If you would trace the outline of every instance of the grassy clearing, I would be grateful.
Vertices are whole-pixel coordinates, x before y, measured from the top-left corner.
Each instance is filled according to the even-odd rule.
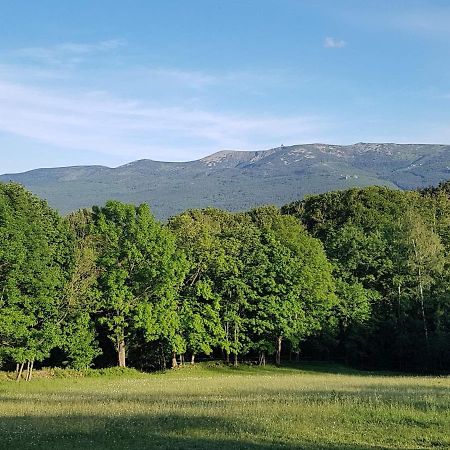
[[[29,383],[0,381],[0,449],[144,449],[250,449],[259,450],[272,448],[297,449],[357,449],[394,448],[403,449],[450,448],[450,377],[418,377],[369,374],[332,367],[307,365],[289,368],[225,367],[200,365],[159,374],[139,374],[91,376],[64,378],[59,377],[36,379]]]

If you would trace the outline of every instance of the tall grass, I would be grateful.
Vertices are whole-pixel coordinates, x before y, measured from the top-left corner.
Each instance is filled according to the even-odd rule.
[[[0,382],[0,449],[145,449],[265,449],[274,448],[297,449],[355,449],[396,448],[401,449],[450,448],[450,377],[419,377],[367,374],[329,366],[304,366],[277,369],[273,367],[260,368],[243,366],[237,369],[212,365],[200,365],[159,374],[105,374],[95,377],[90,373],[72,378],[57,377],[37,379],[29,383]]]

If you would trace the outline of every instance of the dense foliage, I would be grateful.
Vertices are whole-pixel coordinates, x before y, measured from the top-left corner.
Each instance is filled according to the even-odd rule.
[[[194,364],[196,358],[222,358],[237,365],[239,360],[250,360],[264,364],[269,357],[280,365],[283,358],[338,359],[357,366],[427,371],[450,369],[450,207],[448,183],[419,192],[403,192],[380,187],[363,188],[312,196],[281,208],[262,207],[243,213],[230,213],[216,209],[188,210],[163,224],[156,221],[147,205],[135,206],[111,200],[102,207],[78,211],[63,218],[18,184],[0,184],[0,356],[4,369],[15,365],[19,379],[26,363],[28,379],[35,364],[78,368],[131,365],[142,369],[173,367],[184,362],[186,354]]]
[[[327,326],[323,328],[320,338],[310,342],[311,351],[344,358],[359,365],[394,368],[404,370],[448,369],[450,365],[450,239],[450,204],[446,184],[420,192],[405,192],[376,187],[334,192],[308,198],[284,207],[283,211],[300,219],[311,234],[323,242],[329,261],[333,263],[339,301],[336,311]]]
[[[17,185],[7,184],[1,185],[0,194],[0,329],[1,357],[12,360],[18,364],[20,373],[25,363],[32,367],[35,361],[41,361],[49,356],[52,349],[63,343],[63,326],[70,310],[64,290],[73,269],[73,252],[74,238],[66,222],[62,219],[43,202]]]

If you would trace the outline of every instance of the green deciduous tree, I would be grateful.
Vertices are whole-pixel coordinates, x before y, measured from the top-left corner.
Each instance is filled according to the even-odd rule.
[[[134,206],[112,201],[102,208],[94,207],[93,218],[95,229],[99,239],[99,255],[98,262],[100,273],[98,286],[100,293],[99,299],[102,316],[101,320],[108,328],[110,337],[116,346],[119,366],[126,366],[126,337],[133,328],[141,328],[148,342],[163,337],[170,340],[173,346],[178,342],[175,338],[179,321],[178,314],[178,289],[184,277],[185,267],[185,260],[175,247],[175,239],[167,228],[155,221],[147,205]]]
[[[254,322],[258,331],[259,347],[268,350],[275,349],[277,365],[281,362],[282,341],[286,340],[294,351],[298,351],[301,341],[321,328],[335,301],[334,288],[331,266],[327,260],[321,242],[308,235],[302,225],[292,217],[281,215],[278,209],[270,206],[251,211],[250,216],[260,232],[261,246],[264,256],[259,258],[264,269],[263,275],[249,278],[249,282],[257,294],[254,298]]]
[[[102,354],[96,339],[95,324],[95,316],[99,309],[99,293],[96,286],[100,272],[96,263],[97,259],[97,241],[93,232],[93,225],[92,212],[88,210],[79,210],[69,215],[66,219],[74,233],[76,238],[74,257],[74,267],[64,291],[67,307],[67,314],[63,324],[63,340],[62,347],[67,355],[69,366],[78,369],[84,369],[91,366],[95,357]]]
[[[61,343],[61,326],[67,314],[66,302],[63,294],[65,285],[72,272],[73,264],[74,236],[67,224],[43,201],[34,196],[18,184],[0,184],[0,339],[3,353],[20,364],[19,377],[27,361],[27,379],[31,377],[34,361],[41,361],[50,355],[50,351]]]

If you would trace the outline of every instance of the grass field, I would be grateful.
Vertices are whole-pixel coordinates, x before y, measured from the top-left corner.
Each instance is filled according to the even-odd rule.
[[[247,449],[260,450],[272,448],[299,449],[359,449],[394,448],[399,449],[450,448],[450,377],[417,377],[370,374],[342,369],[336,366],[306,365],[280,369],[272,367],[261,368],[244,366],[237,369],[225,367],[200,365],[159,374],[134,374],[77,378],[35,379],[27,384],[0,380],[0,449],[222,449]]]

